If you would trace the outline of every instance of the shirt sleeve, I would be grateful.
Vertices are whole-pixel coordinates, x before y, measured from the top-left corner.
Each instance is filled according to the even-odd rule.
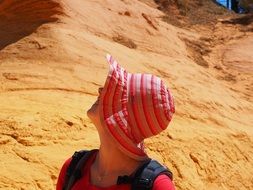
[[[62,190],[63,188],[65,177],[67,169],[70,163],[72,158],[68,158],[70,159],[66,160],[62,167],[60,172],[59,175],[57,182],[56,189],[57,190]]]
[[[167,175],[163,174],[164,175],[160,175],[155,179],[154,184],[152,190],[175,190],[175,187],[173,183],[169,177]]]

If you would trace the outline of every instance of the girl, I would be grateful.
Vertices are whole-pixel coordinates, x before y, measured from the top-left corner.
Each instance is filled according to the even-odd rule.
[[[175,110],[172,96],[169,90],[165,86],[161,79],[151,74],[133,74],[129,73],[124,69],[109,55],[106,56],[109,63],[110,69],[104,87],[99,89],[99,95],[96,101],[87,112],[88,116],[96,127],[100,138],[100,146],[99,150],[89,152],[89,156],[82,156],[85,164],[81,165],[79,160],[79,165],[80,175],[78,180],[73,180],[69,186],[69,178],[73,179],[73,175],[69,177],[66,173],[70,175],[69,166],[74,157],[67,160],[63,166],[60,173],[57,184],[57,190],[69,189],[76,190],[128,190],[136,188],[140,189],[167,190],[175,190],[171,177],[170,172],[155,161],[151,161],[145,152],[143,144],[144,139],[156,135],[167,128],[170,121]]]

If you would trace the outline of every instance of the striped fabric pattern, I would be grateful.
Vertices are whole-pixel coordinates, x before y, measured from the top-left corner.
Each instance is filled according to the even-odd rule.
[[[109,64],[109,72],[103,89],[100,96],[100,115],[103,117],[101,122],[104,122],[105,130],[119,146],[122,151],[134,159],[141,160],[145,159],[147,156],[144,150],[143,140],[147,138],[158,134],[162,131],[166,129],[172,118],[172,116],[175,111],[173,98],[168,88],[167,89],[163,82],[159,77],[149,74],[133,74],[129,73],[116,62],[111,55],[107,55],[107,60]]]

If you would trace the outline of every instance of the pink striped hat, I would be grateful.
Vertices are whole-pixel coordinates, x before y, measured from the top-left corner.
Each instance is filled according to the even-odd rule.
[[[101,119],[108,133],[116,143],[122,151],[134,159],[141,160],[145,159],[147,156],[144,150],[143,141],[146,138],[156,135],[167,128],[168,125],[172,118],[172,116],[175,111],[173,98],[170,92],[159,77],[149,74],[133,74],[129,73],[114,60],[111,55],[107,55],[107,60],[109,63],[110,69],[103,89],[100,95],[99,108],[100,114],[103,118]]]

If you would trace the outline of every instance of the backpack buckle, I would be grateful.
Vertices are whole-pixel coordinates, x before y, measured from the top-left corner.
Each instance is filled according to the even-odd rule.
[[[131,184],[132,180],[133,179],[129,176],[125,175],[123,176],[118,176],[117,183],[117,185],[124,184]]]
[[[151,184],[152,180],[151,179],[145,178],[140,178],[138,181],[140,182],[138,184],[139,188],[144,189],[150,189],[152,186],[152,182]]]

